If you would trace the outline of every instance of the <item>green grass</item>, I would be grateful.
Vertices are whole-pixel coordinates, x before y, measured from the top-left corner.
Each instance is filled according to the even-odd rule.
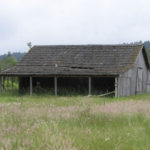
[[[28,95],[19,95],[15,90],[3,93],[2,97],[0,97],[0,149],[5,150],[69,150],[149,150],[150,148],[150,94],[119,98],[101,98],[97,96],[87,97],[89,96],[58,96],[58,97],[46,95],[33,95],[32,97]],[[106,103],[104,106],[104,99]]]

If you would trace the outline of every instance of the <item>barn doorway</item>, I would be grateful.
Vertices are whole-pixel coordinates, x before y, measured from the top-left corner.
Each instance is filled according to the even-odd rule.
[[[101,94],[109,93],[115,91],[115,78],[111,77],[94,77],[96,78],[92,78],[92,94],[100,95]]]

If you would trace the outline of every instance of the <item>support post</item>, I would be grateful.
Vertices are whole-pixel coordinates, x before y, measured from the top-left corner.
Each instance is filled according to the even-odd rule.
[[[7,84],[7,88],[6,88],[8,91],[8,77],[6,77]]]
[[[32,85],[33,87],[32,83],[33,85],[32,81],[32,77],[30,75],[30,95],[31,97],[33,92],[32,89],[33,91]]]
[[[0,75],[0,97],[2,94],[2,77]]]
[[[3,77],[3,90],[5,90],[5,77]]]
[[[13,90],[13,84],[14,80],[12,76],[11,78],[12,88]]]
[[[89,95],[91,95],[91,77],[88,78],[89,90]]]
[[[118,97],[118,78],[116,76],[115,81],[115,97]]]
[[[1,89],[4,90],[3,86],[5,86],[3,84],[5,83],[3,82],[4,78],[3,75],[1,78]]]
[[[7,77],[7,91],[9,88],[9,77]]]
[[[57,96],[57,77],[54,77],[54,84],[55,96]]]

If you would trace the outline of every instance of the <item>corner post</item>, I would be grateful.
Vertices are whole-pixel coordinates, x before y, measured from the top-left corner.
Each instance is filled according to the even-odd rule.
[[[88,77],[88,85],[89,83],[88,87],[89,91],[89,95],[91,95],[91,77]]]
[[[30,75],[30,96],[32,96],[33,90],[33,86],[32,83],[33,85],[32,81],[32,77]]]
[[[118,97],[118,77],[115,77],[115,97]]]
[[[0,97],[2,94],[2,77],[0,75]]]
[[[54,80],[54,86],[55,96],[57,96],[57,77],[55,75]]]

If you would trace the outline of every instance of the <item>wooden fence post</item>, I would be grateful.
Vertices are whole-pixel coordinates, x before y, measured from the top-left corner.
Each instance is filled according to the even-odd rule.
[[[54,84],[55,96],[57,96],[57,77],[54,77]]]

